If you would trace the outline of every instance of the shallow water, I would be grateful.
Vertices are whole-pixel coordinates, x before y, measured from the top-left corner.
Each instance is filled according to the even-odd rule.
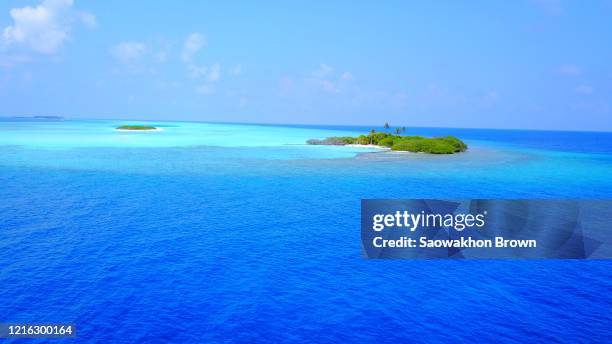
[[[471,147],[465,154],[442,156],[380,152],[369,149],[302,145],[306,139],[338,135],[355,135],[370,129],[355,127],[293,127],[167,122],[152,123],[166,130],[153,133],[119,133],[113,130],[121,121],[0,121],[0,287],[0,321],[76,322],[79,342],[156,342],[299,341],[314,342],[483,341],[522,342],[534,336],[565,342],[604,342],[610,339],[612,271],[608,261],[373,261],[360,258],[359,208],[360,198],[610,198],[612,194],[612,141],[606,133],[562,133],[416,128],[407,130],[418,134],[437,135],[453,134],[465,139]]]

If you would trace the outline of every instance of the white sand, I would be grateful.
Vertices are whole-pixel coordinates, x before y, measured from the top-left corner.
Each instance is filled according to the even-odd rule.
[[[348,144],[343,146],[347,147],[364,148],[372,148],[384,150],[391,150],[391,148],[387,147],[370,144],[366,145],[358,144]]]

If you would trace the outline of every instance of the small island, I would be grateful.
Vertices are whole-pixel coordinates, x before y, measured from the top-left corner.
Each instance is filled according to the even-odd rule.
[[[357,137],[343,136],[345,137],[330,137],[322,140],[312,139],[307,141],[308,144],[317,145],[354,145],[374,147],[393,150],[394,151],[403,151],[420,153],[439,154],[452,154],[467,151],[467,145],[459,139],[453,136],[437,137],[429,138],[418,136],[404,136],[400,135],[403,129],[398,129],[395,134],[380,132],[373,130],[367,135],[361,135]],[[386,123],[385,128],[389,128]]]
[[[153,126],[145,125],[124,125],[117,127],[116,130],[125,131],[157,131],[162,130]]]

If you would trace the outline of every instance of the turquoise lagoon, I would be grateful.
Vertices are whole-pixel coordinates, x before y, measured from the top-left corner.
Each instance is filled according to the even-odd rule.
[[[362,198],[612,198],[612,133],[485,130],[475,129],[407,128],[409,134],[459,136],[469,144],[468,152],[447,156],[384,152],[375,149],[305,145],[306,139],[366,133],[371,127],[298,126],[96,120],[38,120],[0,119],[0,321],[67,322],[77,323],[78,341],[99,342],[336,342],[475,341],[519,342],[535,336],[553,341],[606,342],[611,337],[612,267],[608,261],[370,261],[360,258],[359,205]],[[121,124],[149,124],[165,129],[159,132],[118,132],[113,129]]]

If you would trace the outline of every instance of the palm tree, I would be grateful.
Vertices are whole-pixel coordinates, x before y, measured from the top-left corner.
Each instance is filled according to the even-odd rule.
[[[384,127],[384,129],[389,129],[390,127],[389,123],[387,122],[385,122]]]
[[[401,131],[401,128],[397,128],[395,129],[396,135],[399,135]]]
[[[371,129],[370,134],[370,144],[373,144],[373,138],[375,133],[376,133],[375,129]]]
[[[402,132],[404,132],[405,134],[406,129],[405,125],[403,128],[402,126]]]

